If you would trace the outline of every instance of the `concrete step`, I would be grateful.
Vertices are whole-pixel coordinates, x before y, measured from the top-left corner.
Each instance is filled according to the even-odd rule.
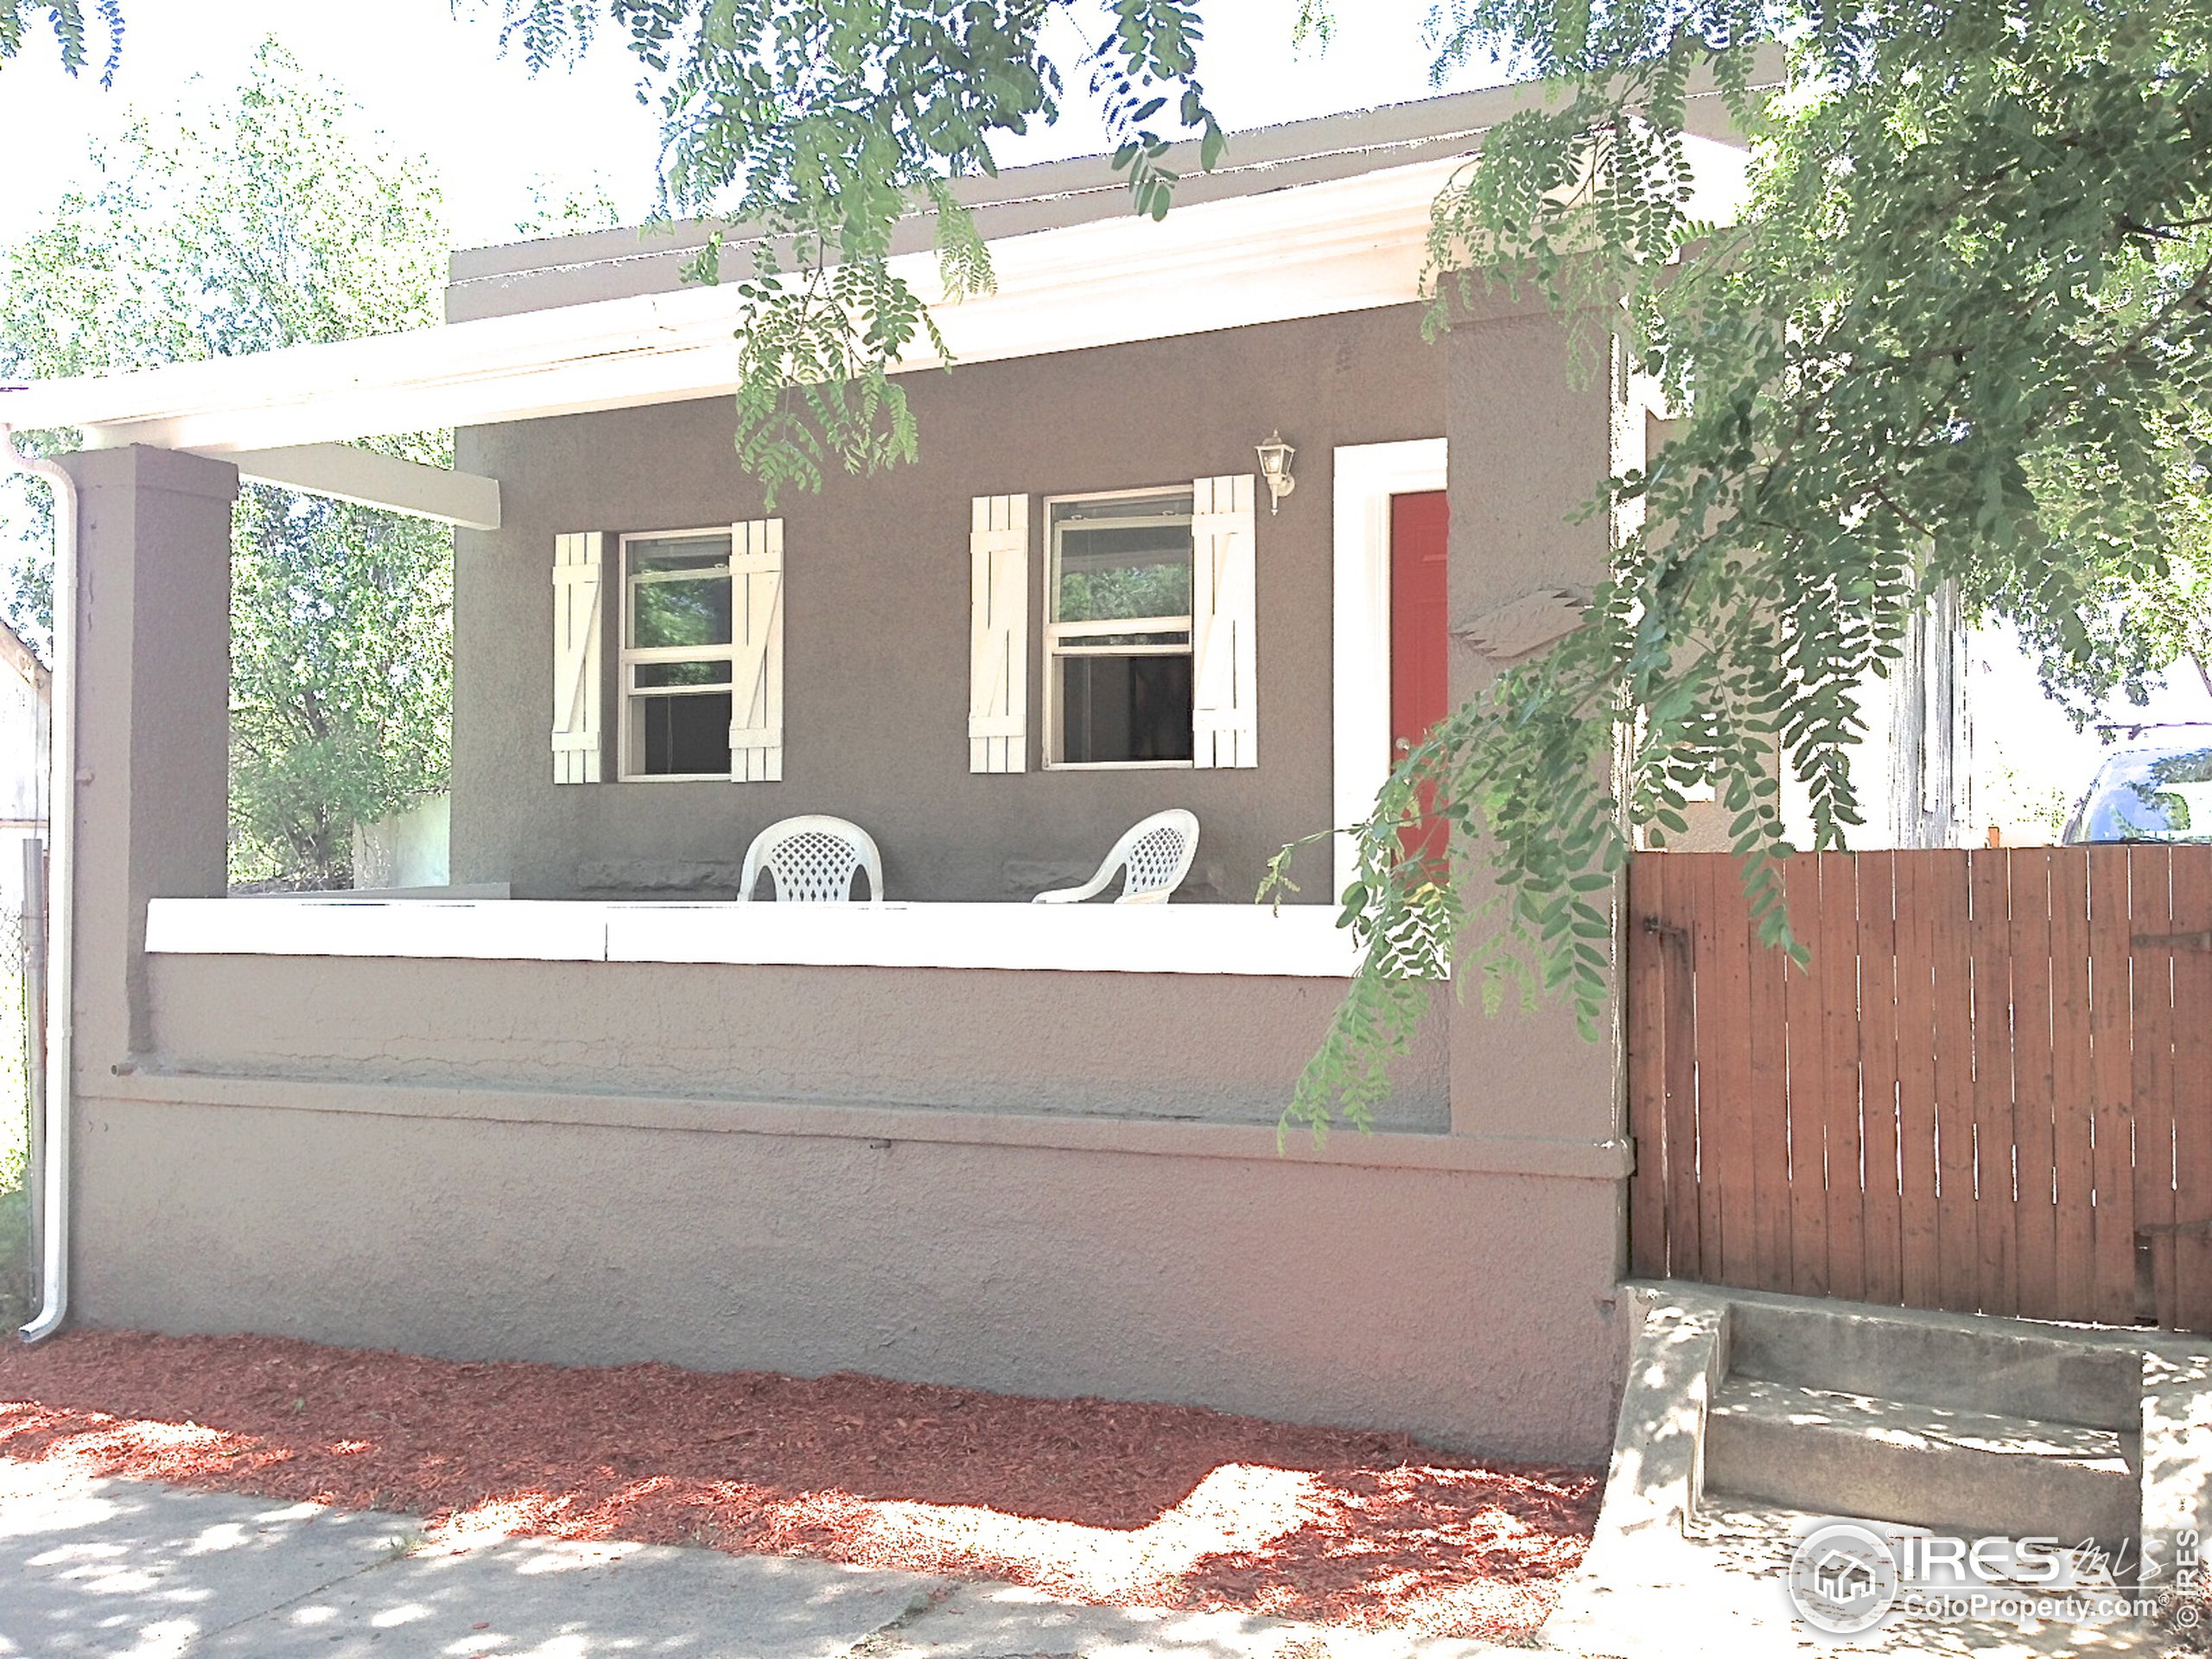
[[[2121,1430],[2137,1427],[2142,1384],[2140,1353],[1988,1323],[1986,1328],[1963,1328],[1959,1322],[1841,1304],[1813,1306],[1746,1299],[1731,1303],[1729,1371],[1814,1389],[1839,1389],[1874,1397]]]
[[[1708,1415],[1704,1475],[1707,1491],[1820,1513],[1862,1516],[1972,1535],[2056,1536],[2069,1544],[2091,1539],[2116,1542],[2137,1531],[2139,1503],[2137,1438],[2123,1431],[1813,1387],[1733,1374],[1714,1391]]]

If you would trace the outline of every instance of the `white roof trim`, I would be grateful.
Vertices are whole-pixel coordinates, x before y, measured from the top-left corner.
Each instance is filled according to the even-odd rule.
[[[701,287],[465,322],[372,339],[306,346],[0,391],[0,422],[17,429],[80,427],[92,448],[139,443],[219,455],[690,399],[733,391],[734,290]],[[1402,303],[1417,299],[1432,200],[1461,162],[1451,159],[1179,209],[1160,223],[1130,217],[1052,230],[995,243],[997,293],[939,308],[936,316],[956,359],[988,361]],[[937,292],[935,257],[914,254],[893,263],[925,295]],[[915,354],[902,371],[938,366],[935,355]]]
[[[429,329],[0,391],[0,423],[22,430],[75,426],[92,448],[137,443],[221,456],[693,399],[732,392],[737,295],[727,286],[637,296],[454,323]],[[1466,158],[1459,156],[1182,207],[1158,223],[1130,215],[995,240],[996,293],[938,307],[935,315],[954,359],[982,363],[1408,303],[1420,298],[1433,202]],[[1700,178],[1718,187],[1692,207],[1694,217],[1725,219],[1741,188],[1744,156],[1735,145],[1691,137]],[[938,293],[935,255],[912,253],[892,264],[924,296]],[[941,365],[925,348],[899,365],[902,372]]]

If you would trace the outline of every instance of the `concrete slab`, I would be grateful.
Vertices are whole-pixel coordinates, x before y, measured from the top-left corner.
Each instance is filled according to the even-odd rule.
[[[697,1549],[510,1538],[462,1550],[426,1544],[418,1518],[280,1504],[124,1479],[89,1480],[0,1459],[0,1659],[599,1659],[660,1655],[671,1659],[1473,1659],[1498,1651],[1481,1643],[1341,1630],[1229,1614],[1078,1606],[1005,1584],[943,1582],[906,1573]]]
[[[391,1656],[441,1656],[442,1659],[597,1659],[603,1655],[681,1656],[681,1659],[841,1659],[880,1629],[927,1604],[932,1582],[905,1574],[779,1558],[734,1556],[712,1550],[519,1539],[458,1553],[425,1552],[352,1576],[213,1637],[192,1653],[270,1659],[384,1659]]]
[[[198,1650],[201,1640],[386,1560],[418,1524],[409,1517],[183,1491],[138,1481],[72,1479],[31,1465],[0,1464],[0,1656],[96,1656],[107,1659],[168,1659]]]
[[[1402,1631],[1369,1632],[1229,1613],[1086,1606],[1061,1603],[1021,1586],[969,1582],[957,1586],[907,1625],[877,1638],[866,1659],[1475,1659],[1503,1650],[1476,1642],[1414,1637]]]

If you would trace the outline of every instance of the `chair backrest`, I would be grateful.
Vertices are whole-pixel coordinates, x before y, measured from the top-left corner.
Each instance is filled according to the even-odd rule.
[[[871,901],[880,902],[884,896],[881,861],[878,848],[867,830],[848,821],[830,816],[810,815],[790,817],[770,825],[756,836],[746,854],[741,872],[741,899],[753,901],[761,873],[768,874],[777,901],[786,903],[851,903],[854,876],[865,871]]]
[[[1100,873],[1106,875],[1118,864],[1126,868],[1123,889],[1116,903],[1164,903],[1185,878],[1194,861],[1200,828],[1195,815],[1184,809],[1171,809],[1147,817],[1126,831],[1109,854]]]

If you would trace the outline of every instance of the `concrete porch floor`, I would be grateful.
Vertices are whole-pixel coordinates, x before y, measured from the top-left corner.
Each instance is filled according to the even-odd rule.
[[[85,1478],[0,1459],[0,1656],[97,1656],[99,1659],[603,1659],[608,1656],[672,1656],[678,1659],[1471,1659],[1503,1651],[1478,1643],[1319,1627],[1232,1615],[1063,1605],[1020,1587],[692,1548],[507,1538],[463,1549],[424,1544],[423,1522],[411,1516],[196,1492],[129,1478]]]

